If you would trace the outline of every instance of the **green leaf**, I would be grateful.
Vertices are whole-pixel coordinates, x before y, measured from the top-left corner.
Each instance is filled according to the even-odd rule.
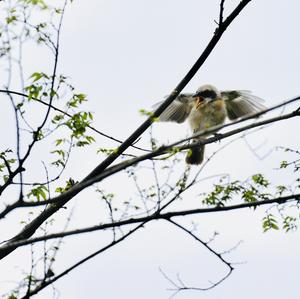
[[[272,214],[269,214],[263,218],[263,232],[266,232],[272,229],[277,230],[279,230],[279,228],[277,224],[277,221]]]
[[[65,139],[57,139],[55,142],[56,147],[57,146],[60,145],[63,141]]]
[[[256,174],[252,176],[252,179],[255,184],[265,187],[268,187],[270,183],[269,184],[268,180],[266,180],[262,174]]]
[[[291,231],[295,231],[297,229],[297,225],[296,223],[297,219],[296,217],[286,216],[283,220],[283,229],[287,232]]]
[[[33,82],[35,82],[41,79],[42,77],[42,73],[34,72],[36,73],[34,73],[29,77],[33,79]]]
[[[12,16],[6,18],[6,23],[9,24],[10,24],[17,20],[17,16],[16,15],[12,15]]]
[[[42,185],[39,186],[35,188],[31,189],[31,191],[27,194],[28,198],[33,197],[38,201],[42,200],[41,199],[45,200],[47,199],[47,195],[48,189],[46,186]]]
[[[44,1],[45,0],[24,0],[25,3],[34,5],[40,7],[42,9],[47,9],[48,7]]]
[[[59,149],[57,150],[51,151],[51,153],[56,154],[57,154],[63,158],[64,160],[66,153],[64,150]]]
[[[64,119],[64,115],[62,114],[57,114],[59,115],[55,115],[52,120],[53,125],[54,124],[57,124],[58,123]]]
[[[154,113],[152,111],[148,111],[144,109],[140,109],[139,112],[141,115],[146,116],[150,118],[151,118],[152,122],[156,122],[160,120],[159,119],[158,117],[154,117]]]
[[[284,160],[285,161],[281,161],[280,166],[281,170],[283,168],[286,168],[288,166],[288,162]]]
[[[283,185],[279,185],[277,186],[276,187],[277,191],[280,196],[287,190],[287,187]]]
[[[256,202],[257,200],[257,192],[253,189],[251,190],[245,190],[242,195],[242,199],[243,198],[245,202]]]

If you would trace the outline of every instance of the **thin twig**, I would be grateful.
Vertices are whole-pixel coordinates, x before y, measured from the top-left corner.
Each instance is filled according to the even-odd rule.
[[[214,255],[219,259],[225,264],[228,266],[230,270],[233,270],[233,268],[230,263],[225,260],[222,256],[223,255],[217,252],[208,245],[208,243],[203,241],[194,234],[189,230],[185,228],[185,227],[174,221],[169,218],[166,220],[171,223],[177,227],[184,231],[191,236],[197,241],[200,243]]]
[[[220,7],[219,20],[219,24],[218,22],[219,27],[222,26],[223,22],[224,7],[225,1],[226,0],[221,0],[220,3]]]
[[[47,106],[56,111],[62,114],[71,118],[72,118],[72,115],[69,113],[58,108],[52,104],[45,102],[37,98],[33,98],[33,96],[31,99],[43,105]],[[102,136],[118,143],[123,143],[123,141],[107,134],[100,131],[94,127],[90,125],[87,125],[87,129],[88,128],[93,131]],[[28,98],[29,97],[27,94],[20,92],[9,90],[4,89],[0,89],[0,93],[14,94],[20,96]],[[151,150],[146,149],[136,146],[134,144],[130,146],[141,151],[148,152]]]

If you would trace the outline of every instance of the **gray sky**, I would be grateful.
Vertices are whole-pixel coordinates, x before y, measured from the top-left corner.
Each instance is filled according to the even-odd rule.
[[[137,0],[83,1],[77,0],[68,7],[63,27],[59,71],[71,77],[73,83],[79,91],[87,94],[90,101],[87,108],[95,112],[95,127],[118,138],[125,138],[145,119],[137,112],[141,108],[147,108],[159,101],[175,87],[201,53],[215,30],[214,20],[218,18],[219,1],[173,0]],[[248,89],[265,100],[268,107],[299,94],[300,45],[298,37],[300,2],[295,0],[286,1],[266,0],[252,2],[232,24],[202,68],[184,90],[192,92],[201,84],[212,83],[220,89]],[[186,285],[207,286],[209,280],[215,281],[227,270],[200,245],[166,223],[160,222],[151,224],[126,241],[83,265],[55,284],[62,298],[78,299],[87,297],[98,298],[168,298],[172,293],[165,290],[171,286],[159,272],[159,266],[173,279],[179,272]],[[199,223],[199,234],[207,239],[215,230],[220,233],[214,245],[220,251],[228,249],[243,239],[243,243],[230,256],[230,260],[240,263],[231,277],[218,287],[208,292],[181,292],[174,298],[245,298],[298,298],[298,289],[296,280],[299,276],[300,251],[299,232],[286,234],[279,232],[262,233],[261,223],[265,207],[255,212],[249,210],[196,216],[181,220],[187,225],[192,221]],[[265,173],[277,183],[293,180],[273,170],[281,160],[281,153],[271,150],[276,146],[281,145],[293,147],[299,146],[299,139],[295,138],[295,131],[300,121],[294,120],[280,123],[248,137],[247,141],[254,147],[263,143],[257,154],[261,158],[271,151],[270,155],[260,161],[241,140],[226,148],[206,167],[203,177],[218,173],[230,173],[232,179],[245,179],[251,174],[260,172]],[[105,241],[101,233],[88,236],[84,235],[66,239],[65,249],[59,256],[53,271],[58,273],[73,262],[103,245]],[[100,221],[96,203],[92,202],[93,192],[89,190],[77,196],[74,223],[83,226]],[[188,131],[187,125],[155,124],[154,131],[161,144],[184,137]],[[79,180],[100,161],[100,157],[90,158],[91,149],[87,153],[75,155],[69,173]],[[19,251],[7,258],[1,266],[0,281],[16,279],[17,269],[10,266],[17,260],[19,265],[23,265],[22,256]],[[120,177],[112,178],[114,185],[113,191],[129,196],[126,181]],[[42,70],[48,63],[44,54],[34,59],[36,68]],[[226,142],[207,146],[207,157]],[[211,182],[201,184],[195,194],[210,190]],[[196,206],[195,197],[189,196],[185,199],[187,208]],[[49,288],[35,298],[50,298],[53,289]],[[114,145],[100,138],[98,146]],[[25,66],[30,74],[32,61],[28,59]],[[230,1],[227,11],[240,1]],[[112,183],[103,182],[105,187],[111,188]],[[62,211],[62,218],[67,217]]]

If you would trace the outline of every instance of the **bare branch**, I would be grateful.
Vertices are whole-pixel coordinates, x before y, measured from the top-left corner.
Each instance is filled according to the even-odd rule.
[[[197,241],[203,245],[205,247],[213,254],[225,264],[229,267],[230,270],[233,270],[233,268],[230,263],[225,260],[222,256],[223,255],[219,253],[212,249],[208,244],[208,243],[203,241],[194,234],[192,232],[181,225],[174,221],[169,218],[168,221],[185,232],[191,236]]]
[[[121,237],[117,239],[112,241],[111,243],[104,247],[98,250],[81,260],[76,263],[72,266],[68,268],[64,271],[57,275],[45,281],[45,280],[33,290],[30,291],[29,295],[31,296],[36,294],[49,285],[53,283],[81,265],[94,257],[104,252],[124,240],[135,232],[142,227],[146,223],[142,223],[131,230],[127,233],[125,234]],[[30,297],[26,296],[25,296],[21,299],[26,299]]]
[[[220,6],[219,21],[219,26],[222,26],[223,22],[224,7],[225,1],[226,0],[221,0],[220,2]]]
[[[131,218],[126,220],[118,221],[111,223],[102,224],[80,229],[67,231],[29,239],[24,238],[19,240],[10,240],[0,248],[0,257],[7,250],[46,240],[85,233],[102,230],[105,230],[111,228],[124,226],[139,223],[143,223],[161,219],[168,220],[174,217],[178,217],[190,215],[199,214],[222,212],[237,210],[248,208],[255,208],[261,206],[273,204],[282,204],[286,203],[290,201],[300,201],[300,193],[298,194],[293,194],[286,196],[269,199],[261,201],[251,202],[246,202],[239,204],[225,206],[221,206],[208,208],[201,208],[197,209],[185,210],[163,213],[158,213],[156,212],[150,215],[143,217],[135,218]]]

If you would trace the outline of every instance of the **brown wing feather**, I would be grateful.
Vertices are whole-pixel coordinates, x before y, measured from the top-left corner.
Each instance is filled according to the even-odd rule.
[[[174,122],[181,123],[185,121],[189,115],[193,106],[193,105],[195,98],[192,98],[192,94],[180,94],[163,112],[159,117],[159,121],[166,122],[171,121],[169,122]],[[154,108],[159,106],[162,102],[158,102],[154,107]]]
[[[227,113],[228,117],[230,120],[234,120],[240,117],[258,112],[265,109],[265,106],[262,104],[263,100],[253,95],[248,91],[243,91],[234,90],[230,91],[222,91],[221,94],[222,98],[225,100]]]

